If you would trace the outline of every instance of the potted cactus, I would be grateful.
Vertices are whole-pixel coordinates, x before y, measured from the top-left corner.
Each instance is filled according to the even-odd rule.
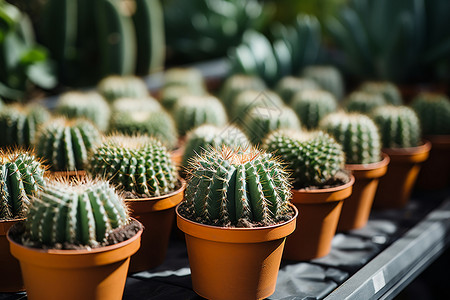
[[[104,78],[98,83],[97,88],[98,92],[109,102],[111,103],[118,99],[123,98],[146,98],[149,94],[147,87],[145,83],[141,78],[134,76],[125,76],[111,75]]]
[[[290,105],[294,95],[300,91],[309,90],[315,90],[320,89],[320,86],[314,81],[310,79],[291,76],[285,76],[279,80],[275,88],[275,92],[282,98],[286,105]]]
[[[222,86],[221,86],[219,99],[221,100],[224,105],[226,109],[230,111],[232,107],[235,97],[242,92],[248,90],[252,90],[260,92],[266,90],[266,85],[262,79],[256,76],[247,75],[241,74],[234,74],[226,79]]]
[[[205,93],[206,89],[204,79],[202,74],[199,69],[193,68],[179,68],[178,67],[169,69],[164,73],[163,84],[163,89],[170,87],[177,86],[181,86],[186,88],[192,93],[196,95],[201,95]]]
[[[27,213],[25,222],[14,225],[7,233],[12,255],[19,260],[27,293],[28,299],[122,299],[130,258],[139,248],[142,225],[135,220],[130,219],[127,207],[123,200],[107,182],[85,178],[78,181],[69,181],[60,177],[57,181],[47,181],[45,187],[33,197]]]
[[[294,171],[291,175],[293,183],[293,197],[291,201],[300,212],[295,232],[287,238],[285,249],[283,257],[292,260],[307,260],[324,256],[328,254],[331,248],[331,242],[335,234],[341,211],[342,205],[351,194],[354,178],[347,172],[343,171],[345,158],[342,148],[331,136],[321,131],[299,132],[288,130],[278,130],[270,134],[265,140],[263,147],[281,158],[283,161],[287,162],[287,169]]]
[[[389,168],[386,174],[380,181],[379,187],[374,202],[374,207],[383,209],[390,208],[401,208],[407,204],[412,190],[423,162],[427,160],[431,146],[430,141],[421,141],[421,132],[419,120],[416,114],[412,108],[405,106],[393,106],[389,105],[376,108],[371,116],[380,129],[383,150],[390,158],[390,163]]]
[[[0,257],[1,261],[0,266],[1,273],[0,284],[0,292],[15,292],[24,290],[24,286],[18,261],[10,255],[9,245],[7,241],[6,234],[10,227],[24,219],[26,214],[27,207],[30,201],[30,197],[44,186],[44,174],[45,168],[42,166],[40,161],[35,158],[33,154],[20,150],[0,150],[0,187],[2,194],[0,205]]]
[[[335,67],[331,65],[312,65],[304,68],[301,73],[303,77],[310,79],[316,82],[322,89],[327,91],[334,95],[336,99],[341,100],[345,92],[345,88],[344,83],[341,72]]]
[[[289,204],[291,193],[286,173],[280,163],[269,154],[253,148],[241,149],[232,149],[225,147],[219,150],[211,148],[191,160],[189,167],[185,199],[177,208],[177,225],[185,233],[186,243],[191,271],[192,285],[195,292],[201,296],[210,299],[261,299],[270,296],[274,291],[286,236],[294,232],[297,209]]]
[[[364,114],[369,114],[376,108],[387,104],[383,96],[378,94],[362,91],[357,90],[349,94],[346,98],[343,104],[344,109],[349,112],[356,112]]]
[[[396,105],[402,105],[403,101],[401,93],[397,86],[393,83],[388,81],[364,81],[358,89],[360,91],[362,91],[383,96],[387,104]]]
[[[179,179],[175,164],[171,159],[170,154],[167,149],[160,141],[143,135],[125,136],[117,134],[108,137],[90,153],[88,173],[94,176],[99,176],[108,180],[122,192],[126,202],[132,211],[132,216],[140,221],[146,229],[142,236],[142,247],[131,260],[130,273],[149,269],[162,263],[165,257],[175,213],[174,208],[183,198],[185,184],[183,180]]]
[[[385,175],[389,162],[389,157],[382,154],[380,137],[377,126],[368,116],[357,113],[347,113],[340,111],[328,115],[319,123],[319,128],[331,134],[343,147],[346,157],[346,163],[345,168],[353,173],[355,180],[352,195],[344,202],[337,230],[343,231],[360,228],[366,225],[368,220],[380,178]]]

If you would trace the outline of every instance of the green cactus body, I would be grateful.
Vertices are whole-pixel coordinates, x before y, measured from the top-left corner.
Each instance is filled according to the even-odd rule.
[[[238,74],[228,77],[221,88],[220,95],[220,99],[226,108],[230,109],[233,103],[236,96],[242,92],[247,90],[262,91],[266,90],[266,85],[262,79],[258,77],[247,75]]]
[[[110,102],[114,101],[121,98],[144,98],[149,96],[146,84],[141,78],[133,76],[122,76],[112,75],[105,78],[100,81],[97,87],[98,91],[104,98]]]
[[[172,68],[167,70],[164,74],[164,81],[163,88],[166,88],[170,86],[183,86],[189,89],[191,93],[197,95],[201,95],[205,94],[206,89],[202,73],[198,69],[192,68]]]
[[[229,125],[225,127],[219,127],[212,125],[206,124],[198,127],[187,133],[187,135],[185,148],[182,160],[182,166],[187,167],[189,160],[197,154],[199,154],[210,147],[219,148],[226,146],[231,148],[244,147],[250,145],[250,143],[244,133],[239,128],[232,125]]]
[[[317,90],[321,87],[314,81],[310,79],[302,78],[291,76],[285,76],[278,82],[275,88],[276,93],[280,96],[287,105],[290,105],[295,94],[301,91],[308,90]]]
[[[36,243],[53,248],[56,244],[69,244],[96,247],[105,242],[110,232],[114,229],[129,224],[129,215],[126,205],[123,200],[107,182],[83,180],[85,182],[70,182],[48,181],[44,189],[34,196],[28,212],[26,223],[26,234],[23,239],[24,244],[31,244]]]
[[[378,129],[374,121],[365,115],[354,113],[337,112],[327,115],[319,124],[319,129],[326,131],[334,137],[338,143],[342,144],[346,157],[346,164],[367,164],[377,162],[381,160],[381,141]]]
[[[322,186],[331,180],[338,172],[344,168],[345,156],[341,145],[335,141],[333,137],[321,131],[303,132],[299,133],[295,131],[285,130],[279,130],[270,134],[264,141],[263,148],[270,152],[280,156],[282,160],[286,162],[288,170],[293,171],[292,175],[294,187],[299,188],[304,188],[312,186]]]
[[[30,202],[30,197],[44,186],[44,173],[45,169],[37,159],[30,153],[18,151],[6,151],[2,150],[0,153],[0,189],[1,193],[0,200],[0,220],[5,220],[21,218],[25,216],[26,210]]]
[[[173,112],[174,117],[180,136],[184,136],[188,131],[203,124],[211,124],[219,126],[224,126],[227,122],[228,118],[224,107],[218,99],[212,96],[206,95],[208,96],[186,96],[181,98],[175,106]]]
[[[421,132],[420,123],[418,117],[412,108],[405,106],[396,106],[389,105],[385,106],[381,106],[372,112],[371,116],[379,128],[381,136],[382,144],[382,148],[402,148],[415,147],[419,145],[421,137]]]
[[[450,101],[448,97],[443,94],[427,93],[421,93],[414,98],[410,106],[414,109],[418,116],[421,124],[422,131],[424,135],[446,135],[450,134]]]
[[[169,111],[172,111],[175,106],[181,98],[187,95],[199,96],[203,94],[203,92],[201,93],[196,93],[192,91],[189,87],[180,85],[169,85],[171,86],[164,87],[161,91],[160,98],[160,102],[163,106],[163,107]]]
[[[248,113],[255,107],[264,107],[276,109],[284,106],[284,102],[281,99],[276,93],[269,91],[245,90],[237,95],[231,105],[230,116],[233,122],[240,124],[242,123]]]
[[[83,170],[86,165],[88,152],[100,140],[100,134],[97,128],[89,121],[80,119],[72,121],[60,118],[51,121],[44,125],[40,132],[37,145],[37,155],[42,158],[50,165],[50,169],[54,171],[68,171]]]
[[[301,91],[295,94],[292,101],[291,106],[296,113],[303,125],[308,129],[313,129],[317,127],[321,119],[328,114],[332,112],[336,111],[338,106],[337,101],[334,96],[330,93],[325,91],[319,90],[304,90],[306,91]]]
[[[330,92],[339,100],[344,96],[345,90],[343,79],[341,74],[339,70],[332,66],[323,66],[313,65],[304,68],[302,72],[302,76],[309,79],[313,80],[323,89]]]
[[[111,112],[109,105],[101,95],[95,92],[82,92],[72,91],[61,95],[56,104],[56,112],[61,115],[65,116],[68,118],[86,118],[95,124],[99,130],[104,131],[108,129]]]
[[[359,90],[383,96],[387,104],[397,105],[401,105],[403,102],[401,94],[399,90],[396,85],[390,82],[386,81],[366,81],[360,86]]]
[[[376,108],[387,104],[383,96],[376,94],[368,92],[360,91],[354,91],[349,95],[345,101],[344,105],[343,105],[348,112],[357,112],[365,114],[369,114]]]
[[[3,134],[0,134],[0,146],[12,146],[14,145],[27,147],[33,145],[36,141],[38,127],[50,118],[50,114],[46,109],[39,105],[30,105],[26,106],[12,105],[7,105],[0,112],[0,130]]]
[[[211,148],[191,161],[189,168],[190,177],[188,178],[184,206],[187,212],[187,217],[201,223],[222,226],[238,226],[244,221],[266,225],[275,223],[284,217],[290,210],[288,205],[291,194],[287,176],[281,164],[269,154],[259,150],[251,149],[243,150],[239,149],[231,150],[225,147],[220,150]]]
[[[132,193],[134,198],[150,197],[159,196],[169,193],[175,190],[177,182],[177,176],[176,167],[171,159],[170,154],[164,146],[158,140],[144,136],[137,135],[130,137],[118,135],[114,135],[109,137],[99,146],[93,150],[90,156],[88,172],[93,175],[104,177],[119,188]]]

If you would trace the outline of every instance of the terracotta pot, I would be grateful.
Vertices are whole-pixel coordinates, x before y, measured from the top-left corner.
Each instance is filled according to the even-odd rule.
[[[275,290],[276,282],[286,236],[294,232],[298,211],[293,207],[295,215],[291,220],[277,225],[253,228],[226,228],[205,225],[188,220],[181,216],[177,206],[177,225],[185,234],[193,288],[197,294],[208,299],[232,299],[236,300],[243,299],[262,299],[271,295]]]
[[[24,291],[25,289],[20,268],[19,261],[11,255],[10,250],[9,244],[7,238],[7,232],[9,228],[23,219],[18,219],[14,220],[8,220],[0,221],[0,292],[15,292]]]
[[[307,260],[324,256],[328,254],[331,248],[331,243],[335,234],[340,215],[343,202],[352,194],[352,187],[355,181],[352,175],[351,180],[346,184],[336,187],[324,189],[309,190],[301,189],[293,189],[293,197],[291,201],[297,208],[301,215],[297,219],[297,228],[292,235],[287,238],[283,258],[296,261]]]
[[[177,167],[180,167],[181,165],[184,152],[184,147],[179,147],[172,151],[171,152],[171,157],[172,161],[176,164]]]
[[[153,268],[161,264],[165,259],[167,250],[172,227],[174,222],[175,210],[175,206],[179,204],[183,199],[186,182],[180,178],[181,186],[178,190],[166,195],[151,198],[131,199],[126,199],[126,202],[131,211],[131,215],[143,224],[145,229],[142,236],[141,246],[139,250],[131,259],[129,272],[137,272]]]
[[[397,148],[383,149],[383,152],[390,156],[390,162],[388,170],[385,176],[380,180],[374,201],[374,208],[381,209],[385,209],[400,208],[405,206],[409,200],[412,190],[423,162],[427,160],[431,148],[431,144],[428,140],[423,142],[425,143],[417,147],[405,148]]]
[[[360,228],[365,226],[369,218],[372,206],[380,178],[386,174],[390,160],[388,155],[383,154],[383,159],[379,162],[368,164],[347,164],[345,168],[351,171],[355,179],[351,196],[344,201],[340,217],[337,228],[337,231],[346,231]]]
[[[88,250],[60,250],[52,249],[46,250],[27,247],[17,243],[8,237],[12,255],[19,260],[27,293],[28,300],[72,300],[87,299],[94,300],[99,299],[118,300],[122,299],[130,258],[139,248],[142,229],[133,237],[123,242],[114,245]]]
[[[433,136],[427,136],[426,139],[430,141],[432,145],[428,159],[423,163],[416,184],[417,189],[429,190],[434,190],[446,188],[450,185],[450,135],[435,135]]]

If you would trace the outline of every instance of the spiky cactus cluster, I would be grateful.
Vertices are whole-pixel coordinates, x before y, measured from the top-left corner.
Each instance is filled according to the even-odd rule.
[[[326,91],[320,90],[306,90],[295,94],[292,100],[291,106],[301,120],[303,126],[304,126],[308,129],[313,129],[317,127],[321,119],[328,114],[332,112],[336,111],[338,106],[336,98],[330,93]]]
[[[35,144],[39,126],[45,122],[50,118],[50,113],[43,107],[40,105],[35,104],[26,106],[14,105],[8,105],[2,108],[0,112],[0,146],[12,146],[14,145],[27,147],[31,145]]]
[[[39,160],[33,155],[29,153],[21,151],[0,150],[0,189],[1,193],[0,198],[0,220],[4,220],[20,218],[24,217],[28,205],[30,201],[29,197],[39,190],[44,186],[44,173],[45,169]]]
[[[421,127],[424,135],[446,135],[450,134],[450,101],[448,97],[443,94],[429,93],[424,92],[416,96],[412,101],[411,106],[417,114],[421,123]]]
[[[342,99],[345,92],[344,82],[342,76],[340,72],[336,67],[329,65],[310,65],[312,66],[305,67],[302,72],[302,77],[308,78],[314,81],[323,89],[333,94],[338,100]]]
[[[337,112],[327,115],[319,124],[319,129],[323,130],[331,134],[343,147],[346,157],[346,164],[367,164],[377,162],[381,160],[381,141],[378,129],[374,121],[367,116],[362,114],[354,113]]]
[[[131,192],[133,198],[137,198],[159,196],[169,193],[175,190],[177,183],[177,176],[176,167],[171,159],[170,154],[164,146],[158,140],[144,136],[138,135],[132,136],[115,135],[107,137],[104,142],[93,150],[90,156],[88,172],[95,176],[101,176],[125,191]]]
[[[416,114],[412,108],[405,106],[401,106],[385,105],[387,106],[382,106],[374,110],[371,116],[379,128],[382,142],[382,148],[402,148],[415,147],[419,145],[421,137],[421,133],[420,122]]]
[[[297,93],[301,91],[308,90],[315,90],[320,89],[319,85],[314,81],[310,79],[291,76],[285,76],[278,82],[275,88],[276,93],[280,96],[287,105],[291,103],[293,96]]]
[[[100,134],[97,128],[91,122],[82,119],[76,120],[70,120],[59,118],[50,121],[44,125],[40,132],[36,149],[37,155],[45,160],[49,164],[52,171],[69,171],[82,170],[85,168],[89,150],[100,140]]]
[[[357,112],[365,114],[369,114],[376,108],[387,104],[385,98],[381,95],[357,90],[348,95],[343,105],[345,109],[349,112]]]
[[[107,182],[86,180],[80,182],[48,181],[44,189],[34,196],[27,215],[26,226],[26,233],[23,239],[24,244],[39,244],[53,248],[57,244],[67,244],[95,247],[104,243],[112,230],[125,225],[129,223],[129,216],[127,208],[123,200]]]
[[[211,146],[215,148],[220,148],[223,146],[227,146],[233,148],[244,147],[250,144],[250,143],[245,135],[238,127],[231,125],[225,127],[221,127],[205,124],[194,129],[187,134],[186,143],[181,165],[187,168],[189,160],[197,154],[199,154],[207,149]]]
[[[233,122],[241,124],[247,114],[255,107],[267,107],[275,109],[279,108],[284,106],[284,103],[280,97],[276,93],[269,91],[246,90],[236,95],[230,110],[230,116]]]
[[[124,76],[112,75],[105,78],[100,81],[97,87],[98,91],[104,98],[110,102],[112,102],[117,99],[124,98],[143,98],[148,96],[148,91],[147,87],[145,83],[141,78],[134,76]]]
[[[72,91],[64,93],[60,96],[56,104],[56,113],[64,116],[68,118],[86,118],[95,124],[99,130],[104,131],[108,129],[111,112],[109,105],[103,97],[96,92],[87,92]]]
[[[188,131],[203,124],[211,124],[219,126],[222,126],[226,124],[228,119],[225,109],[221,102],[213,96],[208,95],[204,96],[189,96],[182,97],[175,106],[173,112],[174,117],[180,136],[184,136]]]
[[[220,95],[220,99],[224,104],[227,109],[231,108],[232,105],[236,96],[245,90],[249,90],[262,91],[266,90],[266,85],[262,79],[258,77],[254,76],[240,74],[236,74],[227,78],[221,88]]]
[[[275,223],[286,216],[290,210],[288,203],[291,197],[290,186],[287,175],[280,163],[269,154],[261,150],[251,149],[244,150],[236,149],[232,150],[225,147],[220,150],[211,148],[191,161],[189,168],[189,175],[183,206],[186,210],[186,217],[201,223],[222,226],[240,226],[248,222],[266,225]]]
[[[299,188],[304,188],[312,186],[320,187],[328,183],[338,172],[344,168],[345,156],[341,145],[335,141],[335,139],[322,131],[303,132],[299,133],[291,130],[278,130],[269,135],[264,141],[263,148],[270,152],[280,156],[282,160],[286,162],[289,170],[293,172],[291,176],[293,180],[294,187]]]
[[[383,96],[387,104],[398,105],[402,105],[403,101],[401,94],[397,86],[391,82],[385,81],[365,81],[359,88],[359,90],[366,92]]]
[[[199,95],[203,94],[206,90],[204,81],[202,73],[198,69],[194,68],[172,68],[167,70],[164,74],[164,82],[163,86],[164,88],[176,86],[182,86],[188,88],[190,92]]]

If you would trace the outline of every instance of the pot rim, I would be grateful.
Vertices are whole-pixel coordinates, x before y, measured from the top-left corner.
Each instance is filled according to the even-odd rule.
[[[23,221],[27,218],[24,217],[22,218],[12,219],[4,220],[0,220],[0,236],[7,235],[7,232],[9,229],[11,227],[16,223]]]
[[[417,162],[417,163],[425,161],[428,158],[432,145],[430,141],[423,139],[422,144],[416,147],[400,148],[383,148],[382,151],[390,156],[391,162],[395,161],[402,162]]]
[[[181,184],[180,188],[167,194],[166,194],[159,196],[143,198],[133,198],[123,199],[127,202],[133,202],[152,201],[156,201],[165,199],[173,196],[180,193],[181,192],[186,188],[186,182],[183,178],[179,177],[178,177],[177,181],[181,183]]]
[[[355,177],[356,178],[378,178],[383,176],[387,172],[388,166],[390,162],[390,156],[385,153],[381,153],[382,157],[380,161],[368,164],[346,164],[345,167],[346,170],[350,170]]]

